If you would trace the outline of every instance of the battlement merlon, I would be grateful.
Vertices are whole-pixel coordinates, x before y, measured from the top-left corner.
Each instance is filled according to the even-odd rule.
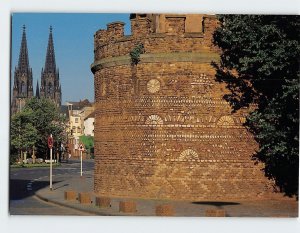
[[[114,22],[107,24],[107,31],[108,37],[111,39],[109,40],[119,39],[123,37],[124,35],[124,25],[126,24],[120,21],[116,21],[118,22]]]
[[[152,22],[150,18],[148,17],[137,17],[131,19],[131,35],[134,37],[143,37],[148,35],[153,32]]]
[[[106,43],[112,40],[122,39],[120,38],[124,37],[124,27],[125,23],[120,21],[115,21],[117,22],[114,22],[107,24],[107,29],[101,29],[96,32],[94,36],[94,41],[95,47],[98,43],[101,44]]]

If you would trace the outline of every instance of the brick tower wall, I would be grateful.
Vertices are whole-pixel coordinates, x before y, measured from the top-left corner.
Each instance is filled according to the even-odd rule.
[[[252,155],[257,146],[252,136],[242,125],[249,110],[244,109],[232,114],[229,104],[221,98],[227,92],[224,84],[215,81],[215,72],[210,63],[219,59],[218,51],[211,43],[212,33],[218,22],[213,16],[201,15],[199,23],[200,32],[185,32],[187,19],[172,17],[170,22],[166,16],[163,22],[165,26],[164,33],[159,32],[155,26],[163,23],[150,21],[156,17],[133,18],[131,21],[132,35],[124,36],[123,22],[109,24],[107,30],[98,30],[95,35],[95,60],[92,65],[95,87],[95,191],[98,195],[162,199],[209,200],[267,198],[272,192],[272,183],[265,178],[262,170],[263,164],[253,164]],[[138,65],[132,65],[129,53],[141,42],[145,46]]]

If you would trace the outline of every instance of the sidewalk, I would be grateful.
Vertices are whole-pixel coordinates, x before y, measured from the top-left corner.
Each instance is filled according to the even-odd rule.
[[[298,217],[298,202],[294,200],[271,200],[232,202],[196,202],[180,201],[158,200],[132,199],[129,200],[135,202],[137,211],[135,214],[119,212],[119,205],[120,201],[126,201],[130,199],[123,198],[111,198],[111,207],[107,208],[100,208],[95,205],[95,195],[93,191],[93,173],[85,174],[82,178],[78,177],[61,178],[57,176],[53,178],[53,190],[50,191],[49,186],[39,190],[35,194],[38,198],[52,203],[82,211],[82,215],[122,216],[155,216],[156,206],[163,204],[168,204],[172,206],[174,210],[174,216],[185,216],[204,217],[206,214],[206,210],[213,209],[220,209],[225,210],[226,217]],[[77,192],[75,193],[87,192],[91,195],[92,204],[80,204],[78,200],[74,201],[69,201],[64,199],[64,192],[71,190]]]

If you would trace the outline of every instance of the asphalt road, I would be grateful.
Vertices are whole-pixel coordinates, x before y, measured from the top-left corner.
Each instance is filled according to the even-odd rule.
[[[11,215],[78,215],[82,215],[82,212],[52,204],[41,200],[34,196],[35,192],[44,187],[49,186],[49,168],[10,168],[9,197],[10,197],[9,204],[9,211]],[[80,161],[76,160],[71,160],[67,163],[63,163],[60,167],[53,168],[53,183],[61,181],[66,177],[80,175]],[[83,171],[92,171],[94,168],[94,164],[93,160],[83,160]],[[60,180],[55,179],[55,177],[59,177]]]

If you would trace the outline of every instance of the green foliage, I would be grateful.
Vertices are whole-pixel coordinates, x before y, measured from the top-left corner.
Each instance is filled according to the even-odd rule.
[[[32,98],[27,101],[25,107],[21,112],[16,114],[12,116],[11,125],[11,144],[13,148],[18,148],[27,151],[35,145],[38,157],[46,158],[47,152],[48,151],[47,144],[47,139],[50,134],[52,134],[54,139],[54,146],[59,148],[59,142],[65,141],[65,134],[64,136],[65,128],[65,120],[59,112],[59,110],[51,100],[43,98],[41,99],[36,98]]]
[[[220,26],[214,33],[214,43],[221,48],[221,59],[220,64],[213,63],[217,71],[216,79],[224,83],[231,92],[223,97],[231,104],[233,111],[255,104],[256,108],[249,116],[245,125],[253,132],[260,147],[254,157],[265,163],[265,172],[268,177],[274,179],[280,190],[288,195],[298,195],[299,145],[299,91],[300,21],[299,16],[227,15],[219,17]]]
[[[130,53],[131,60],[131,64],[133,65],[137,65],[140,61],[140,55],[144,53],[144,46],[143,44],[139,44],[133,48]]]
[[[14,115],[11,120],[11,137],[12,135],[11,141],[11,145],[18,148],[22,150],[26,150],[27,149],[35,144],[37,140],[37,135],[36,137],[37,132],[35,128],[33,126],[31,121],[30,123],[30,118],[32,114],[32,111],[24,111]]]
[[[94,143],[94,137],[92,136],[87,136],[83,135],[79,137],[81,142],[85,145],[84,146],[88,153],[92,154],[93,153]]]

